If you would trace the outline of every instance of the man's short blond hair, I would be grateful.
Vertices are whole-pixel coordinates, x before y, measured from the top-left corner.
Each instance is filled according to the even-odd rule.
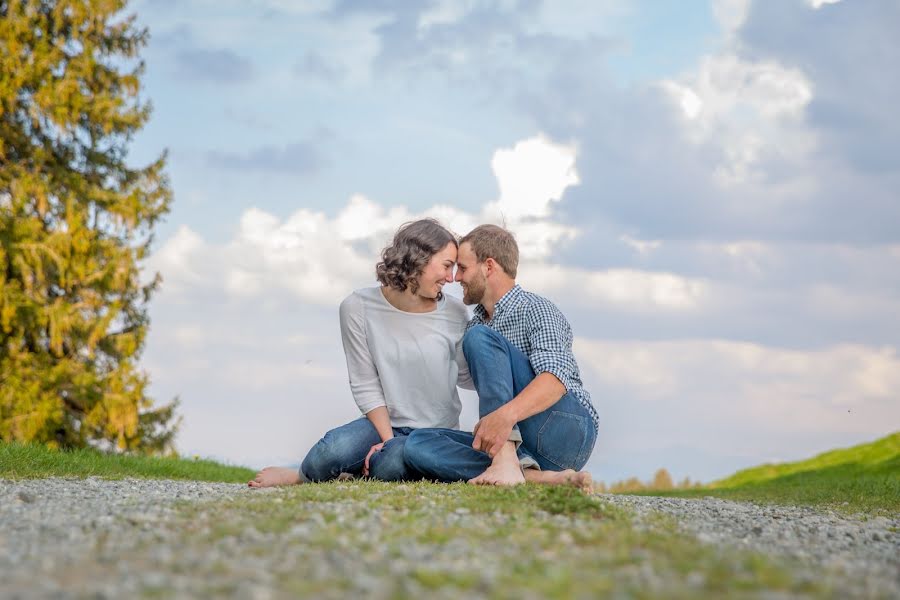
[[[460,240],[460,246],[465,243],[469,243],[479,262],[483,262],[488,258],[493,258],[496,263],[500,265],[504,272],[513,279],[516,277],[519,257],[519,251],[517,243],[512,233],[497,225],[485,224],[475,228]]]

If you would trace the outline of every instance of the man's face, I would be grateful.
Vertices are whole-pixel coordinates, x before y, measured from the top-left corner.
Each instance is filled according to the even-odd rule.
[[[482,264],[477,261],[477,258],[469,243],[463,243],[458,250],[457,268],[455,280],[459,282],[464,292],[463,302],[468,305],[481,303],[486,289],[486,277],[484,273]]]

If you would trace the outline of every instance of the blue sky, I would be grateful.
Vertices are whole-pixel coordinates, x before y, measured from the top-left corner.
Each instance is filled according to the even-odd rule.
[[[709,479],[758,462],[789,459],[886,434],[900,425],[900,202],[900,128],[892,108],[900,86],[889,74],[900,58],[900,7],[889,1],[844,0],[628,2],[622,0],[367,2],[339,1],[146,2],[131,5],[151,32],[144,93],[154,106],[153,118],[132,145],[132,161],[148,161],[167,148],[175,201],[146,269],[163,273],[164,286],[151,305],[152,327],[143,361],[158,400],[181,396],[183,420],[179,450],[254,466],[296,462],[325,430],[355,417],[338,336],[337,304],[353,288],[370,285],[378,251],[403,220],[434,215],[462,234],[478,222],[507,222],[524,248],[519,282],[557,302],[574,325],[576,354],[602,420],[599,442],[588,467],[600,480],[649,475],[663,465],[677,477]],[[475,399],[466,395],[463,425],[474,423]]]

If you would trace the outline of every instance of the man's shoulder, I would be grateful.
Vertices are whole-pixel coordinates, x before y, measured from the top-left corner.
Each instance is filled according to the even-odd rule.
[[[519,295],[519,300],[516,304],[523,309],[527,309],[530,313],[534,309],[542,309],[560,313],[559,309],[555,303],[546,297],[540,295],[523,289]]]

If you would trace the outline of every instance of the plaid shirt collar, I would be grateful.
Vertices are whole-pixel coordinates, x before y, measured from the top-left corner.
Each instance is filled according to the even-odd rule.
[[[522,293],[522,288],[516,283],[504,296],[496,302],[494,309],[494,314],[493,319],[496,319],[502,313],[504,309],[514,305],[517,299],[521,297]],[[482,322],[486,323],[490,321],[488,317],[487,312],[483,305],[479,303],[474,310],[474,315]]]

